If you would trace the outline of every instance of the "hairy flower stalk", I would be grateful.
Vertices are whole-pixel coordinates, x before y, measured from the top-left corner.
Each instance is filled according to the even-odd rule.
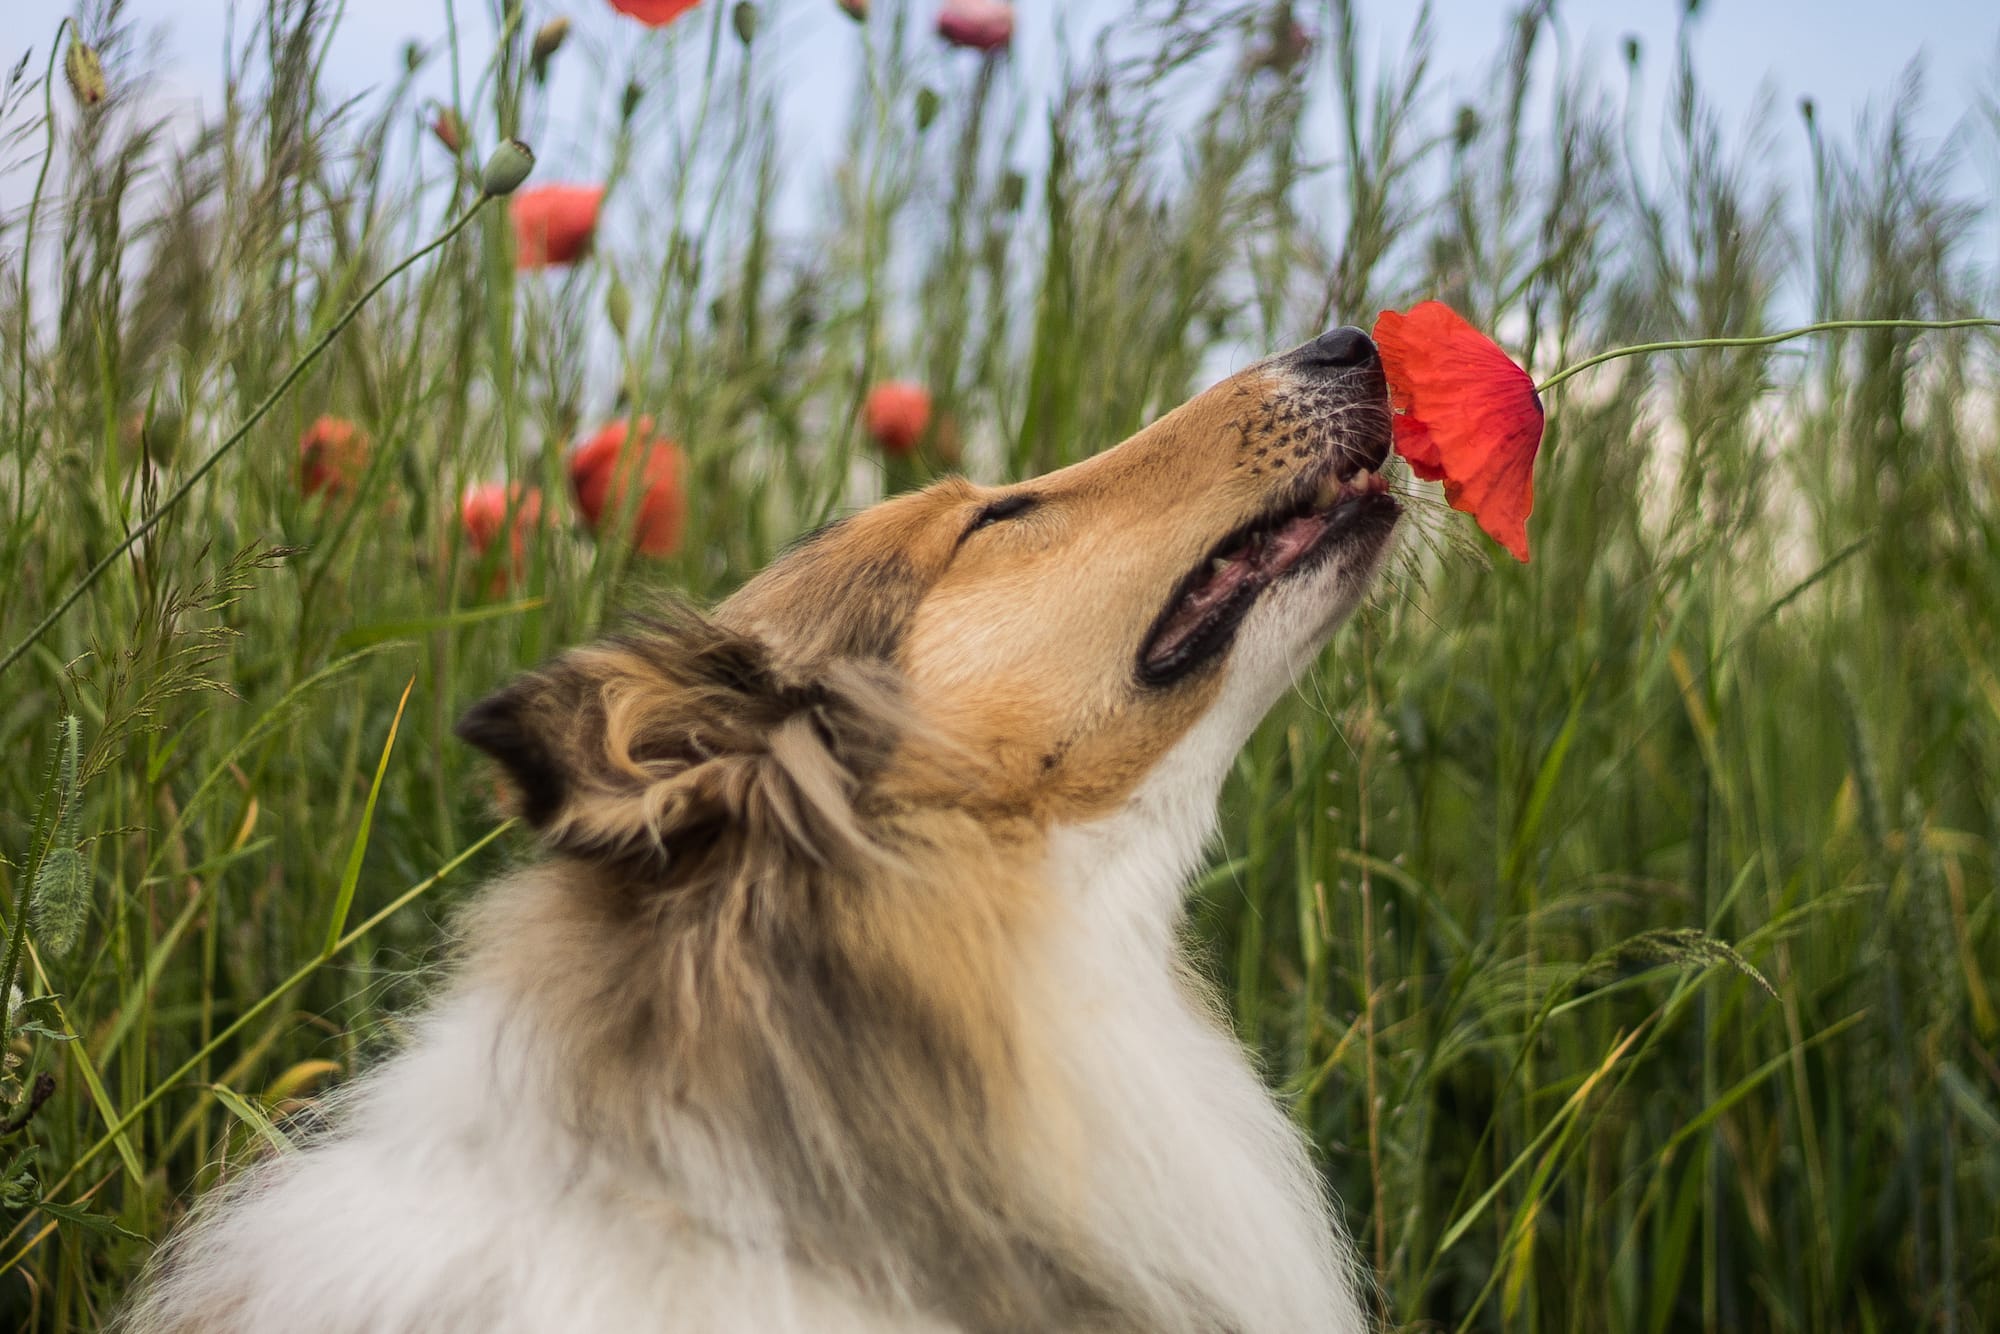
[[[1872,319],[1841,319],[1818,322],[1767,335],[1670,340],[1625,346],[1599,353],[1558,371],[1535,386],[1538,393],[1544,393],[1582,372],[1613,360],[1659,352],[1705,348],[1750,348],[1770,346],[1819,333],[1871,329],[1945,330],[1979,328],[2000,328],[2000,317],[1967,317],[1947,320]]]

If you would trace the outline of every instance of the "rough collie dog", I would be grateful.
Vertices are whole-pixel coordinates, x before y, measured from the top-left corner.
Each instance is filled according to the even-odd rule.
[[[1400,514],[1378,475],[1391,438],[1385,383],[1368,337],[1342,328],[1233,376],[1106,453],[1024,484],[990,489],[954,479],[887,501],[808,536],[709,615],[681,613],[560,657],[471,708],[459,732],[503,765],[548,857],[491,887],[469,914],[458,968],[403,1053],[356,1083],[312,1146],[246,1173],[200,1208],[123,1318],[126,1331],[321,1334],[524,1332],[1290,1334],[1366,1327],[1349,1253],[1302,1140],[1225,1027],[1178,947],[1184,884],[1213,828],[1218,789],[1246,736],[1371,586]]]

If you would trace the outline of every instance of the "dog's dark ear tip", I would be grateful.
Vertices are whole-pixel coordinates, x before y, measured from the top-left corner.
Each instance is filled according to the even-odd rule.
[[[478,701],[461,716],[453,731],[462,740],[498,760],[522,794],[522,814],[536,827],[548,823],[560,809],[565,795],[561,777],[547,749],[525,716],[528,704],[525,691],[515,684]]]

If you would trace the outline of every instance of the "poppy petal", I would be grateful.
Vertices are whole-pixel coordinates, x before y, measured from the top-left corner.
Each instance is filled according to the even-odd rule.
[[[944,40],[953,45],[987,52],[1007,49],[1013,36],[1015,17],[1013,5],[1002,0],[947,0],[937,17],[937,31]]]
[[[519,192],[509,203],[515,233],[517,268],[528,269],[570,264],[585,256],[591,247],[605,190],[603,186],[549,185]]]
[[[616,11],[634,18],[650,27],[660,27],[672,22],[697,4],[699,0],[610,0],[611,7]]]
[[[888,381],[877,384],[869,393],[864,404],[864,421],[868,434],[885,453],[896,456],[906,456],[914,451],[930,420],[932,404],[930,394],[920,385],[902,381]]]
[[[1531,377],[1490,340],[1443,303],[1428,300],[1403,313],[1383,311],[1373,331],[1391,393],[1395,446],[1419,478],[1443,481],[1448,504],[1472,515],[1481,528],[1523,562],[1529,560],[1526,522],[1532,510],[1532,467],[1544,430],[1544,413]]]
[[[577,448],[567,461],[570,481],[587,526],[596,533],[604,519],[622,512],[629,483],[640,487],[632,539],[637,550],[648,556],[669,556],[679,549],[686,512],[682,455],[676,444],[654,433],[652,418],[641,416],[636,423],[637,435],[629,450],[641,452],[636,460],[628,459],[628,432],[625,420],[611,422]]]

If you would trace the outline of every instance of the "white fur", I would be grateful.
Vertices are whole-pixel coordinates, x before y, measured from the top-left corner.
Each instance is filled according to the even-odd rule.
[[[754,1159],[705,1128],[659,1116],[661,1148],[681,1199],[705,1202],[697,1219],[591,1151],[589,1128],[560,1121],[546,1081],[563,1079],[562,1056],[537,1039],[532,1017],[489,994],[459,987],[422,1020],[407,1051],[360,1081],[335,1112],[338,1129],[309,1149],[267,1165],[204,1206],[202,1222],[175,1242],[169,1272],[124,1319],[132,1334],[200,1328],[211,1334],[419,1334],[667,1331],[707,1334],[950,1334],[933,1320],[888,1312],[789,1260],[774,1242],[779,1221]],[[1052,834],[1049,875],[1072,913],[1050,923],[1037,964],[1057,1093],[1079,1152],[1046,1168],[1077,1219],[1149,1284],[1184,1290],[1223,1317],[1234,1334],[1353,1334],[1366,1328],[1348,1252],[1297,1131],[1264,1088],[1238,1045],[1188,980],[1176,939],[1184,885],[1214,827],[1217,795],[1230,763],[1253,727],[1367,585],[1369,569],[1332,568],[1273,590],[1243,627],[1220,698],[1114,816]],[[241,1294],[223,1324],[212,1315],[217,1293]]]
[[[1177,938],[1186,884],[1214,832],[1220,787],[1248,736],[1338,623],[1350,614],[1377,566],[1373,559],[1357,570],[1342,562],[1266,594],[1239,634],[1217,702],[1153,770],[1122,811],[1106,819],[1057,831],[1051,843],[1052,881],[1082,908],[1085,931],[1057,944],[1070,1002],[1085,1019],[1072,1030],[1075,1092],[1101,1120],[1091,1149],[1099,1155],[1102,1188],[1093,1202],[1101,1231],[1127,1237],[1130,1252],[1158,1257],[1224,1310],[1241,1331],[1365,1331],[1353,1256],[1330,1211],[1300,1134],[1260,1082],[1226,1025],[1185,977]]]
[[[711,1216],[695,1221],[631,1180],[619,1178],[589,1148],[586,1128],[561,1124],[531,1085],[549,1079],[545,1058],[525,1029],[487,995],[461,992],[424,1018],[407,1052],[362,1080],[339,1112],[341,1129],[308,1150],[267,1165],[205,1207],[199,1226],[175,1241],[171,1274],[126,1317],[132,1330],[199,1328],[216,1334],[276,1330],[300,1334],[495,1334],[559,1331],[712,1331],[716,1334],[945,1334],[942,1327],[914,1318],[890,1319],[792,1263],[765,1240],[778,1231],[753,1165],[694,1126],[678,1127],[677,1163],[689,1194],[713,1203]],[[226,1325],[186,1322],[220,1292],[244,1294]]]

